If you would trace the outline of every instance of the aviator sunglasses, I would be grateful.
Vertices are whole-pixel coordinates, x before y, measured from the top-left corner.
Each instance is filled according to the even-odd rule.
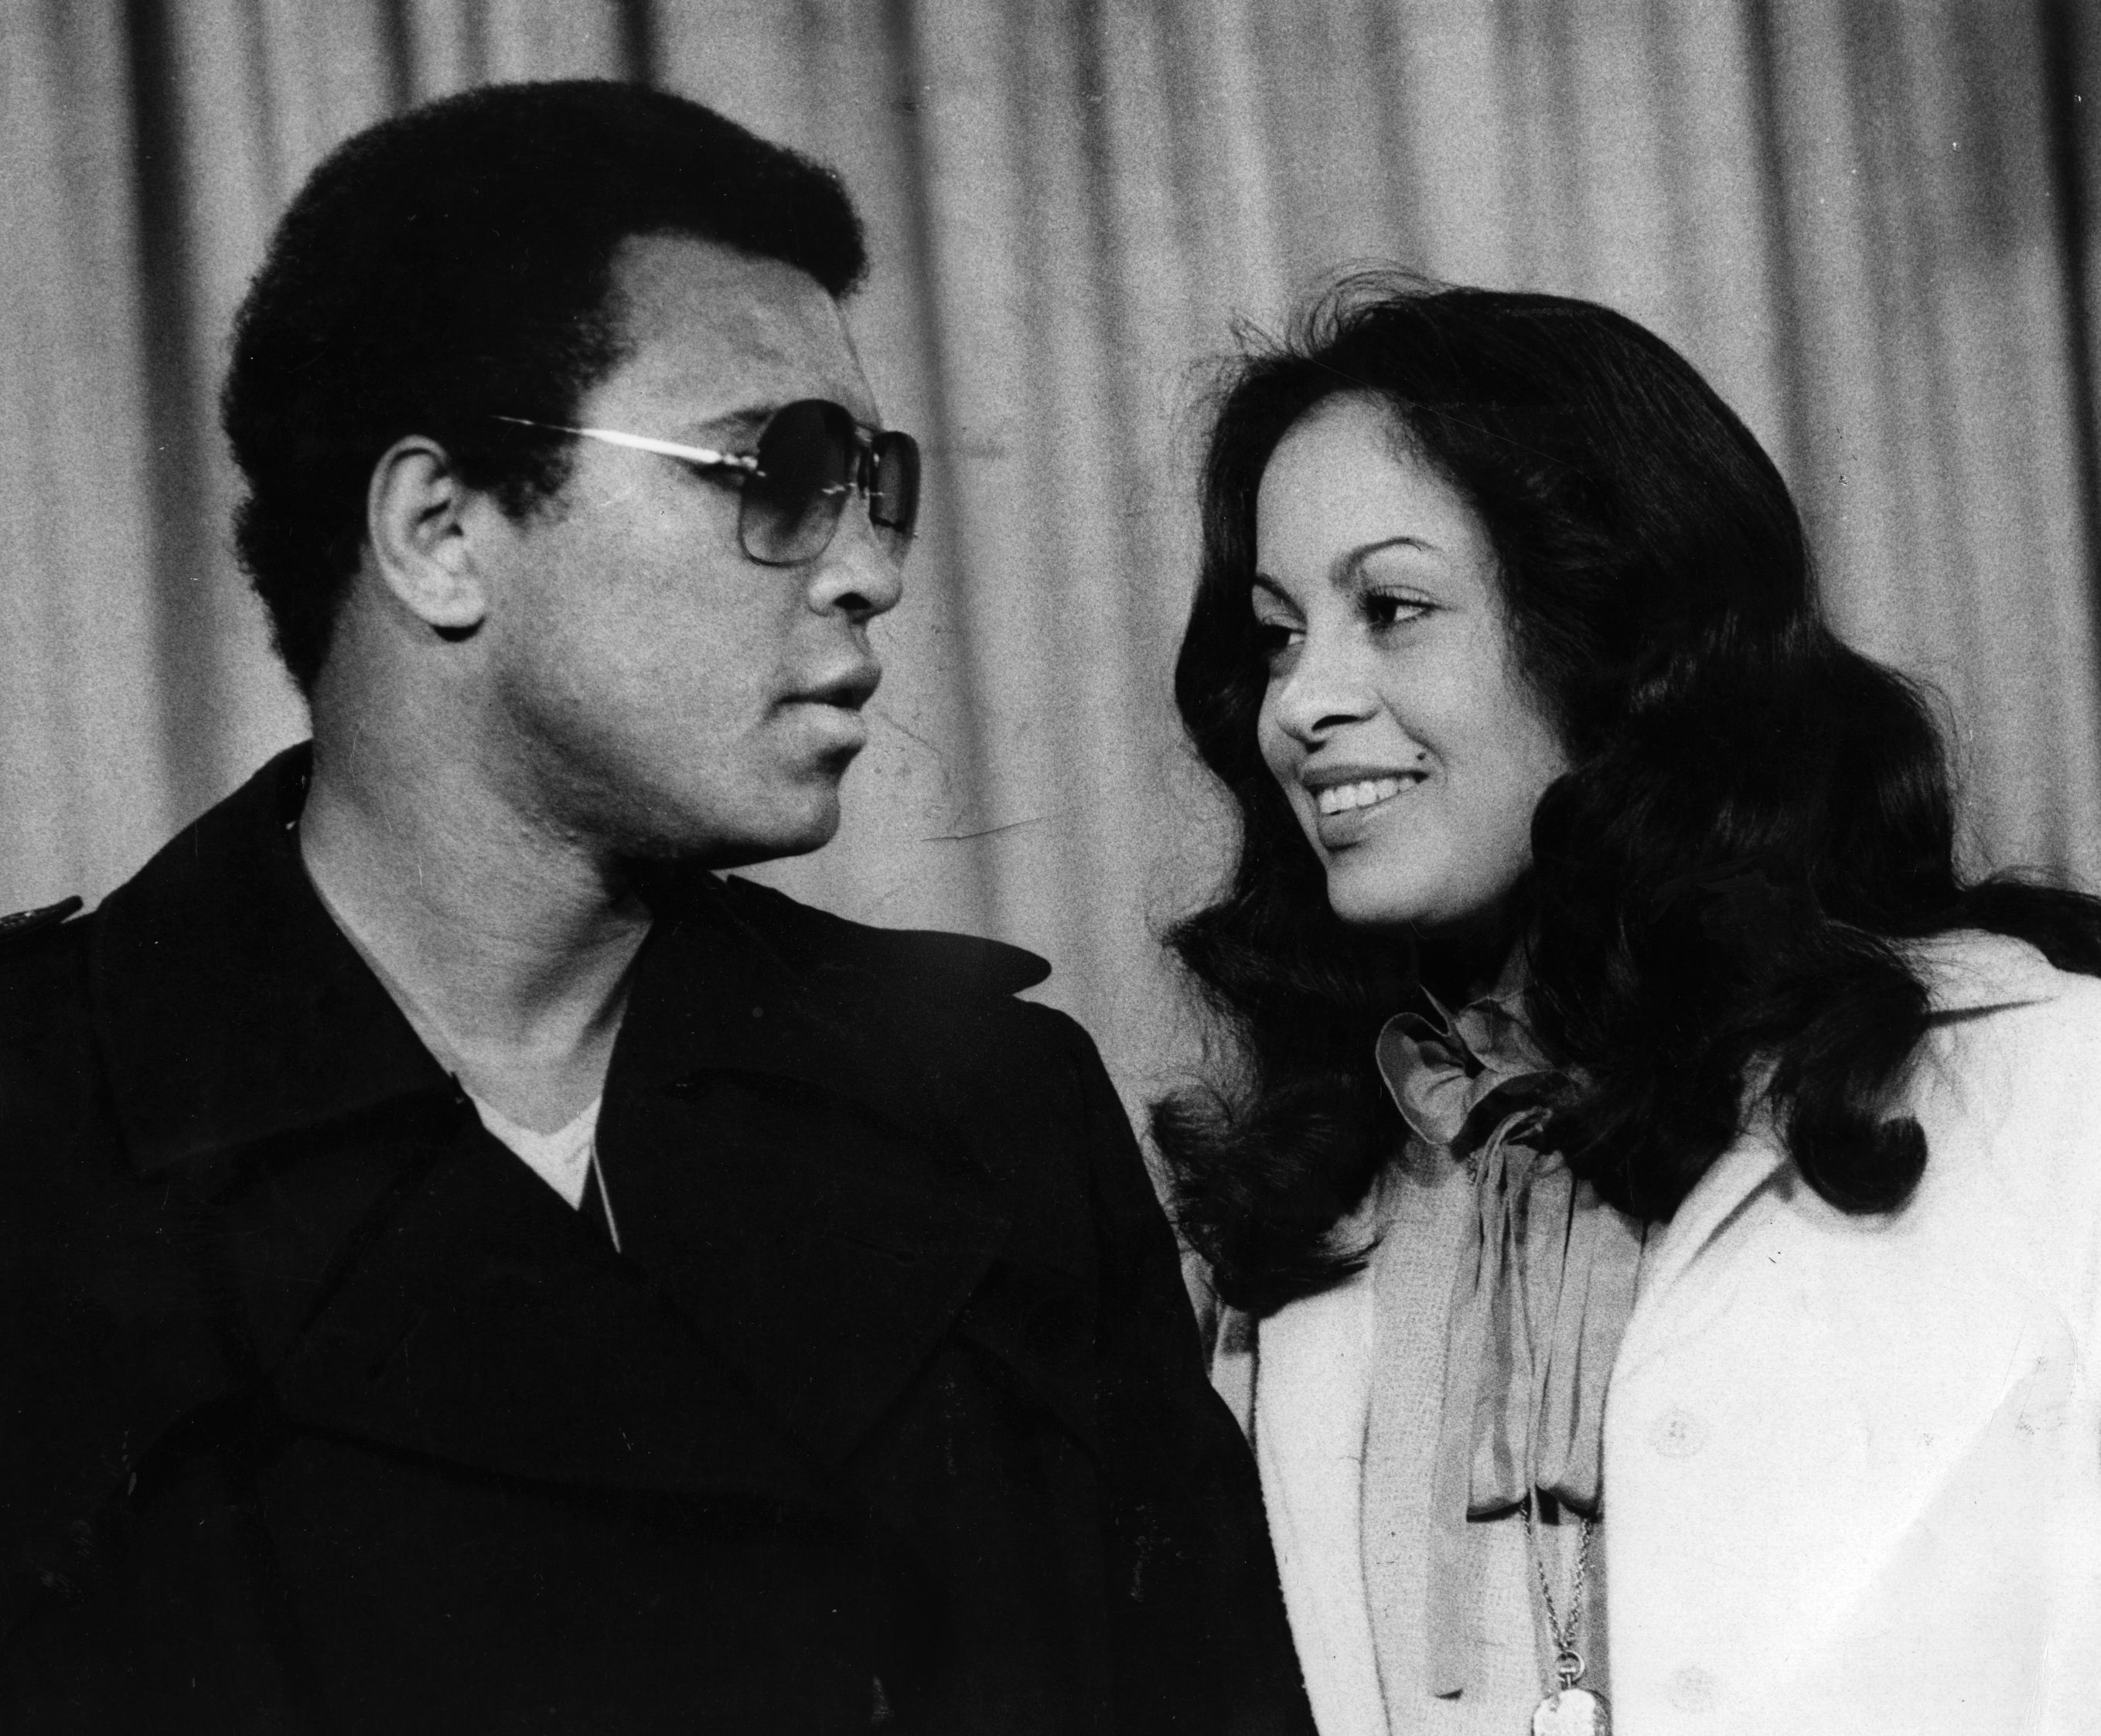
[[[917,522],[920,472],[919,447],[907,433],[865,429],[842,405],[810,398],[788,404],[771,414],[749,453],[728,453],[604,428],[568,427],[506,415],[494,419],[563,433],[673,458],[697,471],[728,471],[740,473],[738,540],[745,555],[762,565],[790,566],[813,559],[829,547],[851,493],[864,497],[878,539],[891,558],[901,560]]]

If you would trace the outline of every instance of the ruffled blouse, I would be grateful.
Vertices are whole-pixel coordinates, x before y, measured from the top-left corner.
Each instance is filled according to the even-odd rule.
[[[1438,1004],[1390,1020],[1378,1041],[1377,1062],[1411,1135],[1404,1153],[1382,1182],[1373,1211],[1380,1244],[1372,1263],[1377,1342],[1364,1464],[1362,1535],[1365,1588],[1391,1728],[1467,1727],[1528,1710],[1547,1685],[1553,1654],[1521,1518],[1528,1494],[1536,1497],[1541,1564],[1565,1614],[1581,1519],[1603,1517],[1600,1465],[1605,1387],[1634,1298],[1644,1236],[1641,1224],[1605,1204],[1544,1142],[1550,1106],[1562,1087],[1517,1016],[1517,994],[1509,986],[1453,1014]],[[1586,1685],[1603,1687],[1603,1548],[1593,1543],[1578,1646],[1592,1666]]]

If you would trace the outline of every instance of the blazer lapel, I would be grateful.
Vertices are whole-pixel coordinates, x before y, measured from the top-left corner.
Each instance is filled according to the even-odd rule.
[[[1787,1167],[1785,1152],[1767,1118],[1761,1114],[1710,1167],[1667,1224],[1652,1231],[1642,1259],[1636,1300],[1614,1362],[1612,1388],[1622,1386],[1630,1371],[1695,1326],[1672,1300],[1691,1264]]]

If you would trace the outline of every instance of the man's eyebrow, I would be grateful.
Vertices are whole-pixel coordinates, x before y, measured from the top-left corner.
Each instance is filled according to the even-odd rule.
[[[685,444],[708,446],[753,442],[781,405],[771,403],[742,407],[682,422],[673,434],[664,436]]]

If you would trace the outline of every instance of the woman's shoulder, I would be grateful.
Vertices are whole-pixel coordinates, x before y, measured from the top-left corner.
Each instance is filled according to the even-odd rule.
[[[2060,970],[2030,943],[2002,935],[1964,929],[1905,945],[1908,960],[1930,996],[1930,1029],[1969,1033],[1986,1048],[2006,1049],[2008,1060],[2052,1066],[2066,1052],[2101,1046],[2101,978]],[[2101,1076],[2084,1082],[2101,1102]]]
[[[1962,931],[1910,946],[1911,961],[1931,996],[1931,1012],[1922,1066],[1913,1075],[1913,1109],[1920,1114],[1938,1154],[1974,1145],[2037,1176],[2047,1171],[2075,1194],[2101,1203],[2101,978],[2059,970],[2028,943],[1993,934]]]
[[[2060,1008],[2063,1017],[2074,1022],[2101,1018],[2101,979],[2057,969],[2034,946],[2011,937],[1966,928],[1903,944],[1907,960],[1929,994],[1934,1018],[1944,1020],[2024,1008]]]

